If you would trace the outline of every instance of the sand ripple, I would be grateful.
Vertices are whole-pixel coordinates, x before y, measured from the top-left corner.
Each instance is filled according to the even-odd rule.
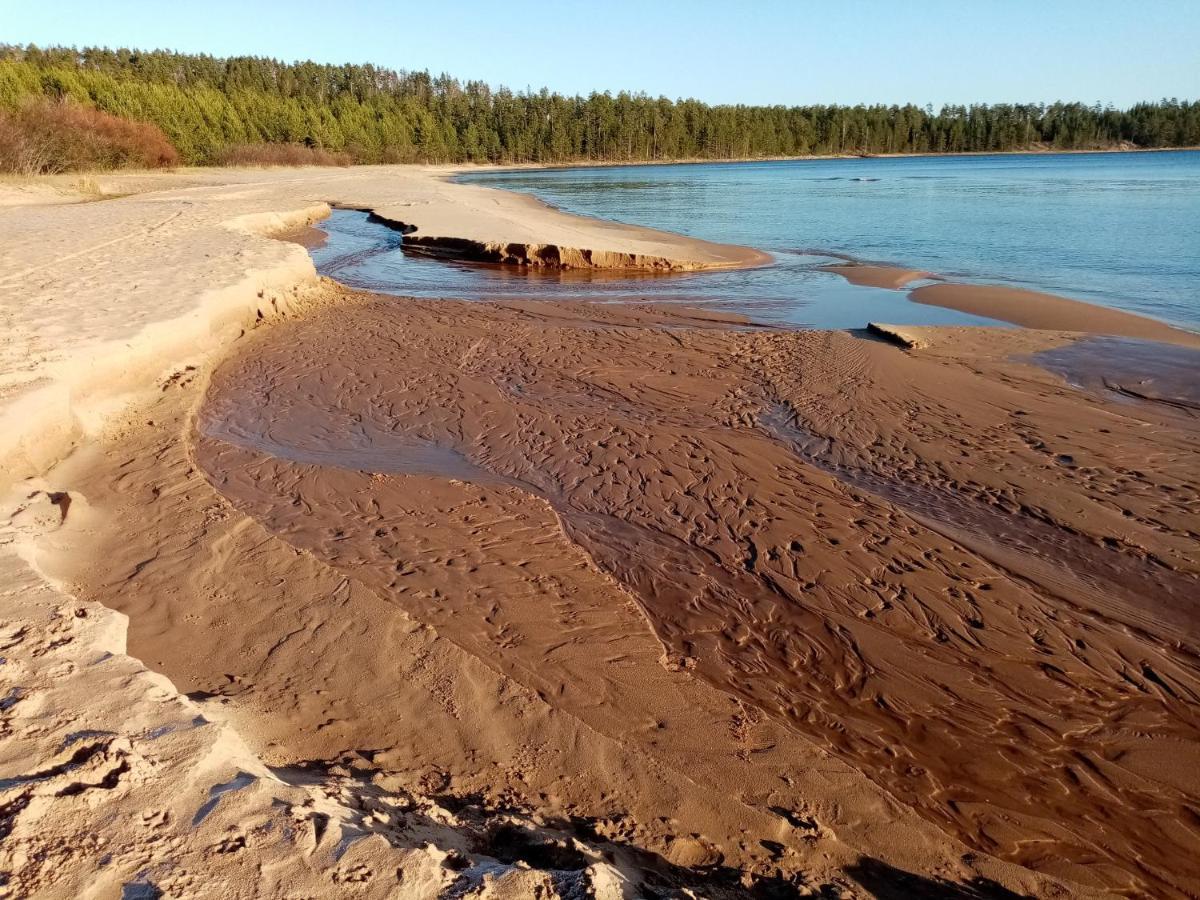
[[[581,683],[553,653],[561,643],[602,655],[610,610],[632,599],[661,644],[667,668],[691,673],[848,762],[910,808],[972,849],[1097,887],[1177,895],[1200,887],[1200,715],[1194,598],[1200,594],[1194,428],[1167,411],[1090,403],[1052,375],[1006,359],[1028,336],[1003,332],[916,356],[847,334],[749,331],[657,309],[528,303],[501,306],[374,299],[281,327],[219,369],[198,424],[198,460],[215,486],[273,533],[360,581],[563,708],[605,707],[614,695],[605,684]],[[563,596],[588,599],[582,620],[557,617]]]

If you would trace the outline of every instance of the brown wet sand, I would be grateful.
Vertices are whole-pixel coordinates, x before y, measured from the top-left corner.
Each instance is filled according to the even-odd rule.
[[[879,860],[895,886],[898,869],[960,883],[987,877],[1035,895],[1184,895],[1197,891],[1200,672],[1196,668],[1196,429],[1173,408],[1088,401],[1053,374],[1009,359],[1066,343],[1054,335],[974,329],[925,329],[919,354],[841,333],[747,330],[648,308],[540,303],[485,305],[364,298],[255,338],[217,372],[198,420],[194,460],[176,440],[111,467],[118,477],[92,493],[139,525],[102,544],[81,584],[131,616],[130,651],[164,670],[180,688],[217,696],[277,764],[358,751],[367,764],[432,779],[446,791],[568,816],[623,847],[649,853],[678,885],[719,863],[744,880],[824,878],[853,890]],[[421,665],[424,628],[462,654]],[[200,473],[230,502],[207,499]],[[415,721],[402,711],[436,708]]]
[[[1200,350],[1148,341],[1108,336],[1093,336],[1035,354],[1032,360],[1038,365],[1059,373],[1070,382],[1093,391],[1107,392],[1130,399],[1165,404],[1194,415],[1200,415]]]
[[[634,603],[563,541],[552,512],[524,496],[498,497],[501,514],[482,524],[493,533],[484,544],[438,504],[470,502],[477,493],[439,478],[407,478],[393,485],[432,517],[423,534],[488,562],[486,573],[510,564],[512,576],[481,579],[477,591],[504,613],[488,615],[472,651],[411,616],[397,600],[286,544],[228,506],[193,465],[187,411],[204,385],[199,375],[168,380],[147,424],[117,438],[101,457],[80,458],[62,475],[111,512],[112,525],[97,534],[100,552],[86,571],[66,572],[87,596],[103,596],[138,622],[138,649],[217,721],[230,720],[288,780],[299,760],[309,770],[363,772],[391,792],[412,791],[452,810],[488,834],[498,818],[528,810],[540,827],[531,848],[498,851],[483,840],[474,851],[526,859],[538,870],[556,861],[540,848],[548,832],[566,833],[666,897],[687,886],[709,897],[766,896],[806,889],[856,897],[856,877],[936,887],[948,881],[988,886],[996,877],[1027,890],[1053,882],[988,859],[959,860],[966,849],[952,845],[848,768],[736,700],[708,687],[677,666],[663,667],[663,651]],[[401,440],[406,470],[463,476],[471,463],[420,441]],[[513,678],[501,672],[491,640],[510,647],[532,642],[533,661]],[[545,306],[542,313],[583,325],[569,307]],[[660,318],[679,327],[691,317],[675,307]],[[392,839],[403,845],[421,834],[403,827]],[[131,543],[119,538],[126,532],[146,536]],[[710,321],[702,311],[691,324]]]
[[[297,228],[278,233],[273,236],[278,239],[298,244],[308,250],[319,249],[325,245],[329,236],[327,232],[312,225],[303,225]]]

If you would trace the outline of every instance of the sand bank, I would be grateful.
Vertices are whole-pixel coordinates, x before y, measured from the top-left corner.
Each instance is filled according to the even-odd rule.
[[[1058,296],[1027,290],[996,286],[945,283],[919,287],[908,295],[915,302],[944,307],[1012,323],[1028,328],[1093,333],[1137,338],[1200,348],[1200,335],[1172,327],[1150,318]]]
[[[931,277],[931,273],[919,270],[888,266],[852,263],[823,266],[820,269],[840,275],[852,284],[898,290],[914,281]]]
[[[1051,294],[1002,286],[968,284],[944,281],[942,277],[928,272],[900,267],[850,262],[820,267],[825,271],[836,273],[854,284],[899,290],[917,280],[931,278],[943,281],[938,284],[925,285],[910,291],[909,298],[914,302],[943,307],[1032,329],[1111,335],[1149,340],[1189,347],[1200,347],[1200,335],[1171,326],[1151,318]]]

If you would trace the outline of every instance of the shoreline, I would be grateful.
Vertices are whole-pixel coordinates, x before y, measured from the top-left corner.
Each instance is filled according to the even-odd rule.
[[[1200,333],[1180,328],[1150,317],[1057,295],[1005,286],[944,281],[914,289],[907,294],[911,302],[938,306],[999,319],[1024,328],[1117,336],[1161,342],[1200,349]]]
[[[492,171],[501,172],[651,166],[756,163],[767,162],[798,162],[832,160],[852,160],[959,157],[1004,156],[1033,156],[1186,152],[1200,152],[1200,146],[1152,148],[1118,148],[1063,150],[1040,149],[999,151],[963,151],[945,152],[860,154],[856,153],[816,155],[725,158],[685,158],[665,160],[646,160],[618,161],[588,160],[566,163],[445,163],[447,167],[461,169],[463,174]]]
[[[1089,331],[1086,309],[1097,310],[1099,319],[1115,330],[1102,333],[1135,337],[1157,334],[1161,340],[1193,346],[1193,337],[1200,337],[1200,326],[1192,327],[1088,299],[1073,297],[1009,282],[992,283],[990,279],[959,281],[925,269],[891,261],[866,260],[841,252],[813,248],[804,252],[828,255],[845,261],[818,268],[840,275],[852,284],[895,290],[922,278],[962,286],[962,291],[909,293],[909,301],[952,309],[1025,327]],[[508,172],[602,168],[629,165],[719,164],[764,161],[811,160],[865,158],[854,156],[816,156],[734,160],[677,160],[656,162],[549,165],[542,164],[454,166],[441,176],[455,183],[476,184],[470,181],[459,181],[460,177],[486,172]],[[1146,152],[1200,152],[1200,147],[1060,151],[1012,151],[993,153],[927,154],[880,154],[873,158],[895,158],[955,156],[1028,155]],[[1047,316],[1034,313],[1027,304],[1007,302],[1036,296],[1056,307],[1055,314]],[[500,187],[572,216],[589,214],[559,207],[540,197],[535,191]],[[1000,292],[991,292],[991,304],[982,301],[989,292],[976,290],[991,287],[1002,288],[1013,293],[1002,298]],[[952,293],[958,294],[954,302],[933,302],[927,298],[934,296],[946,301]],[[1162,327],[1138,326],[1133,320],[1155,323]],[[1019,316],[1012,319],[1014,306],[1022,307]]]
[[[161,545],[168,557],[195,561],[196,559],[212,559],[213,568],[205,568],[198,576],[202,585],[206,577],[217,590],[226,583],[226,554],[232,550],[240,561],[241,570],[253,572],[266,559],[280,569],[258,569],[260,577],[263,571],[292,575],[296,573],[289,567],[301,566],[314,580],[312,583],[314,602],[343,598],[343,581],[331,574],[337,570],[320,568],[312,560],[319,560],[319,553],[294,553],[281,544],[261,544],[269,535],[253,517],[241,513],[233,514],[228,500],[214,500],[212,486],[191,470],[196,460],[189,447],[192,439],[190,403],[204,401],[208,379],[223,361],[232,360],[242,343],[261,339],[253,333],[260,326],[272,330],[290,320],[297,327],[321,316],[330,297],[316,284],[308,261],[308,271],[284,244],[278,250],[260,242],[252,233],[253,229],[243,228],[225,243],[217,242],[214,257],[223,277],[240,271],[244,278],[228,288],[227,305],[221,311],[210,310],[206,322],[195,314],[204,308],[185,305],[175,310],[182,315],[150,323],[150,330],[141,333],[158,346],[158,353],[139,365],[129,366],[127,362],[120,369],[120,390],[114,398],[111,392],[97,394],[90,399],[81,384],[97,385],[110,377],[103,370],[91,373],[86,382],[80,382],[67,391],[70,403],[76,404],[67,414],[76,418],[75,428],[80,430],[72,439],[81,448],[67,457],[63,464],[50,468],[46,462],[33,463],[47,480],[22,508],[18,523],[25,531],[21,541],[25,553],[77,553],[82,538],[93,540],[113,526],[102,519],[111,505],[124,503],[127,509],[140,511],[130,522],[134,529],[126,534],[139,534],[139,529],[155,525],[167,539]],[[398,866],[407,872],[406,884],[415,884],[422,897],[451,886],[456,880],[454,865],[443,865],[443,859],[450,859],[452,852],[473,860],[480,853],[478,846],[455,836],[457,828],[465,833],[471,823],[459,821],[446,808],[432,807],[431,814],[451,823],[440,833],[433,851],[404,846],[402,832],[392,825],[395,815],[381,804],[363,809],[364,797],[376,796],[355,786],[353,774],[364,770],[370,784],[380,784],[369,779],[384,779],[383,784],[397,785],[397,797],[401,788],[415,792],[406,802],[420,808],[422,803],[430,803],[429,797],[442,789],[437,775],[426,772],[409,782],[390,769],[382,773],[379,764],[371,762],[344,763],[340,774],[335,770],[331,777],[335,787],[323,781],[323,790],[335,790],[336,802],[316,791],[306,798],[295,794],[295,785],[281,783],[260,761],[247,758],[243,751],[231,755],[225,750],[236,734],[245,732],[253,740],[261,740],[252,727],[252,720],[235,712],[220,713],[224,705],[236,708],[238,696],[246,687],[233,680],[224,690],[228,692],[209,698],[210,701],[187,701],[162,676],[137,676],[119,690],[112,690],[110,702],[124,707],[131,725],[121,739],[128,742],[128,750],[125,744],[113,744],[110,740],[96,752],[113,760],[112,772],[123,766],[137,773],[137,780],[117,773],[118,795],[98,808],[105,808],[128,802],[131,811],[148,808],[147,797],[151,793],[166,808],[173,810],[165,834],[190,842],[184,855],[192,854],[193,867],[210,874],[213,871],[222,871],[222,877],[246,877],[237,867],[239,857],[233,854],[227,863],[212,861],[212,856],[202,856],[204,845],[198,843],[207,840],[213,847],[223,839],[253,848],[252,858],[274,857],[274,864],[294,879],[293,884],[305,883],[317,892],[330,892],[330,880],[343,886],[334,892],[352,893],[354,890],[354,866],[361,865],[372,871],[395,871]],[[777,817],[768,822],[755,820],[763,835],[770,835],[772,830],[786,835],[787,845],[797,851],[815,839],[820,847],[836,848],[835,857],[849,868],[849,858],[858,853],[860,841],[869,845],[883,833],[880,829],[906,829],[910,836],[924,827],[919,820],[905,819],[894,810],[887,811],[888,820],[862,825],[889,809],[892,795],[872,796],[862,783],[842,774],[832,787],[822,789],[833,794],[814,810],[803,805],[803,791],[796,791],[795,803],[800,805],[787,808],[796,823],[785,817],[782,825]],[[52,702],[59,716],[55,731],[41,736],[36,754],[23,745],[26,756],[10,761],[4,774],[24,772],[29,767],[29,756],[43,754],[52,760],[54,742],[73,729],[102,729],[118,719],[106,707],[98,713],[81,714],[72,704],[84,702],[88,673],[94,671],[84,664],[95,644],[82,631],[67,649],[52,647],[43,657],[25,653],[34,649],[21,647],[9,651],[12,662],[31,675],[26,679],[26,693],[40,696],[42,702]],[[456,655],[449,645],[455,643],[440,637],[439,629],[410,618],[395,623],[393,652],[402,657],[411,653],[413,658],[434,658],[440,667],[436,678],[428,674],[414,675],[414,684],[425,685],[421,679],[431,679],[428,685],[443,683],[438,678],[447,679],[456,686],[450,698],[441,698],[461,713],[490,691],[495,696],[516,696],[512,684],[476,667],[478,656]],[[892,859],[928,875],[929,884],[936,886],[932,872],[955,872],[955,877],[998,879],[1015,889],[1034,890],[1051,884],[1069,894],[1068,883],[1057,880],[1060,873],[1054,871],[1036,874],[984,855],[967,868],[955,858],[962,855],[952,844],[935,852],[929,846],[915,848],[893,837],[887,839]],[[223,715],[235,724],[225,731],[204,731],[205,738],[215,743],[185,750],[177,744],[154,745],[145,735],[158,726],[149,726],[144,711],[150,695],[138,695],[152,683],[170,701],[169,704],[181,719],[199,715],[220,722]],[[240,188],[236,179],[231,183],[214,182],[190,187],[187,202],[193,205],[192,215],[205,204],[229,204],[242,202],[238,198],[205,200],[204,191],[221,196],[238,192],[262,192],[254,203],[283,203],[310,216],[312,207],[291,206],[304,196],[311,203],[312,187],[270,194],[272,179],[254,183],[245,178]],[[25,847],[34,847],[40,835],[44,840],[52,839],[56,833],[78,835],[87,832],[92,814],[87,812],[86,802],[61,810],[38,823],[18,815],[18,827],[11,839]],[[655,835],[662,858],[675,867],[673,877],[683,877],[675,869],[701,869],[724,860],[710,838]],[[746,759],[760,758],[764,753],[767,760],[778,760],[782,774],[791,771],[777,750],[763,749],[779,739],[765,736],[771,734],[771,723],[757,719],[743,708],[734,715],[735,726],[731,726],[745,743]],[[116,265],[115,271],[126,277],[132,271],[140,284],[150,273],[150,267],[162,267],[175,243],[149,248],[139,270],[129,263],[137,263],[135,244],[121,240],[112,244],[97,244],[98,252],[114,255],[125,265]],[[58,616],[70,623],[72,617],[86,627],[103,624],[109,635],[121,630],[119,624],[122,617],[106,608],[58,594],[55,603],[64,610]],[[303,864],[303,879],[298,880],[296,857],[291,856],[288,848],[267,837],[267,833],[282,834],[289,815],[299,815],[307,834],[312,833],[313,861]],[[585,855],[586,865],[576,872],[585,872],[598,897],[615,900],[626,876],[619,865],[610,865],[599,858]],[[948,348],[953,342],[964,342],[964,346],[978,346],[971,341],[1001,340],[1000,347],[1017,338],[1033,340],[1029,347],[1040,347],[1043,339],[1053,342],[1059,338],[1019,333],[1015,337],[972,337],[967,331],[925,329],[945,335],[949,340],[932,342],[931,352],[939,359],[938,355],[950,352]],[[333,838],[326,839],[321,836],[337,830],[312,825],[315,813],[293,813],[297,807],[331,811],[333,820],[346,823],[351,834],[360,837],[351,843],[350,850],[342,861],[336,852]],[[647,664],[645,671],[671,682],[691,683],[685,656],[674,671],[664,668],[658,643],[641,645],[638,658]],[[523,712],[512,720],[530,728],[530,722],[541,723],[545,715],[559,723],[560,718],[545,712],[539,704],[555,696],[554,691],[572,687],[571,682],[547,685],[543,697],[520,693]],[[42,278],[49,278],[55,296],[71,296],[64,288],[72,282],[71,263],[53,260],[42,266],[36,259],[32,266]],[[545,873],[508,863],[500,880],[512,891],[508,896],[522,896],[538,878],[546,879]],[[204,284],[206,290],[213,290],[213,270],[176,269],[169,273],[172,281],[184,291]],[[512,318],[525,323],[529,334],[541,334],[546,330],[546,314],[552,309],[547,305],[545,314],[538,312],[537,304],[516,305]],[[64,688],[61,694],[51,694],[55,668],[65,660],[78,660],[79,672],[71,684],[78,693],[72,695]],[[122,585],[130,579],[163,577],[154,573],[165,563],[149,560],[129,559],[129,566],[119,572]],[[363,605],[365,622],[378,622],[395,613],[373,605],[369,597],[362,596],[359,586],[349,586],[350,597],[343,602]],[[665,358],[668,353],[675,352],[669,335],[679,322],[670,327],[646,327],[637,320],[630,321],[644,332],[647,340],[662,341],[655,353]],[[211,820],[206,819],[198,835],[190,835],[173,823],[193,821],[194,810],[222,797]],[[834,341],[837,346],[861,350],[855,339],[835,332],[810,332],[811,338],[803,338],[799,343],[819,347],[822,341]],[[535,847],[571,846],[561,834],[540,834],[538,820],[526,820],[520,827],[534,834]],[[275,235],[285,231],[286,214],[239,212],[239,222],[252,215],[261,216],[254,222]],[[553,728],[569,728],[553,739],[564,747],[595,742],[595,731],[568,731],[576,726],[554,725]],[[112,655],[112,666],[146,670],[132,657],[124,655],[123,641],[110,640],[104,647]],[[908,371],[909,363],[893,358],[890,348],[866,349],[872,366],[901,366],[897,371]],[[171,238],[189,254],[182,257],[188,266],[197,266],[196,234],[179,232]],[[838,826],[849,830],[844,836],[827,830],[822,822],[837,822],[837,807],[847,803],[859,811],[846,814],[852,820]],[[277,286],[258,287],[261,277],[260,267],[269,262],[285,273]],[[169,230],[170,223],[156,225],[162,218],[146,218],[151,209],[139,209],[130,219],[156,226],[156,231],[147,232],[150,236]],[[116,286],[102,283],[77,289],[86,302],[86,298],[110,296],[109,291]],[[342,192],[357,200],[368,199],[368,195],[382,186],[343,185]],[[19,622],[30,612],[22,613],[20,604],[27,596],[17,593],[8,599],[9,618]],[[252,776],[249,789],[217,793],[218,788],[237,783],[238,771],[248,771]],[[165,583],[169,591],[155,594],[159,598],[172,596],[174,591],[197,589],[172,575]],[[286,815],[282,811],[268,814],[263,809],[282,793],[291,797]],[[180,526],[185,522],[195,529],[201,544],[171,543],[171,540],[187,537]],[[69,866],[55,878],[87,878],[92,872],[79,867],[79,857],[74,868]],[[191,336],[209,331],[211,336],[189,355],[179,348],[193,340]],[[833,769],[828,761],[808,763],[813,769],[805,777],[811,777],[812,772],[827,780]],[[127,354],[128,335],[110,336],[113,353]],[[630,770],[640,779],[643,773],[637,770],[646,761],[640,757],[628,759],[617,771]],[[671,725],[670,721],[650,729],[651,747],[659,732],[674,733],[672,729],[688,726]],[[272,822],[274,827],[262,831],[240,829],[238,822]],[[774,333],[754,337],[755,341],[762,341],[764,350],[772,353],[778,339]],[[87,478],[92,487],[81,493],[77,485],[85,482],[82,471],[89,463],[100,463]],[[144,488],[124,488],[128,471],[154,473],[127,482],[145,485]],[[154,765],[162,773],[170,772],[173,780],[171,786],[154,780]],[[731,763],[726,759],[712,759],[711,772],[726,771]],[[1075,887],[1079,895],[1104,896],[1104,889],[1094,884],[1092,890]],[[310,286],[311,299],[288,292],[298,284]],[[63,378],[70,368],[47,366],[48,377]],[[29,395],[44,400],[46,387],[34,381]],[[35,634],[44,629],[43,621],[31,617],[27,626]],[[117,221],[112,229],[115,234],[128,234],[128,222]],[[717,721],[715,700],[704,702],[713,718],[704,727],[712,727],[711,721]],[[821,490],[833,492],[832,496],[841,496],[831,482],[821,481]],[[150,294],[133,294],[134,302],[142,302],[158,290],[152,283]],[[404,189],[392,193],[397,210],[404,208],[401,201]],[[453,356],[464,364],[470,359],[471,347],[463,348],[468,353]],[[14,582],[20,590],[33,591],[27,579]],[[918,368],[927,365],[916,357],[902,356]],[[890,877],[914,877],[910,872],[893,870]],[[728,412],[735,421],[742,412],[735,404]],[[496,316],[509,317],[506,306],[497,306]],[[5,572],[13,571],[9,558],[0,560]],[[814,859],[803,863],[804,867],[828,865]],[[180,334],[180,322],[198,330]],[[836,367],[829,374],[831,378],[844,376],[844,372]],[[597,316],[618,316],[613,310],[596,312]],[[323,620],[329,617],[320,606],[313,607]],[[238,615],[251,612],[253,604],[243,605]],[[690,703],[679,703],[677,714],[682,715]],[[376,203],[372,208],[388,211],[388,203]],[[703,328],[693,325],[685,331],[703,333]],[[61,495],[69,499],[71,512],[67,513]],[[406,304],[405,309],[424,309],[420,304]],[[392,761],[403,766],[404,758],[400,753]],[[267,646],[256,651],[269,657],[275,652],[267,652]],[[498,822],[484,825],[483,830],[498,828]],[[980,350],[986,359],[996,348]],[[604,354],[609,363],[621,355]],[[47,451],[42,458],[53,460],[56,455]],[[484,844],[483,858],[494,848]],[[778,835],[762,839],[776,844]],[[618,334],[628,330],[630,325],[616,328]],[[135,627],[143,627],[145,621],[135,619]],[[189,272],[195,271],[198,277],[188,281]],[[845,797],[837,797],[837,790],[846,790]],[[715,400],[725,402],[724,395],[714,395]],[[815,816],[813,826],[804,824],[808,819]],[[299,282],[285,283],[289,278],[299,277]],[[567,309],[556,313],[557,315],[572,315]],[[107,458],[96,458],[97,453],[111,454]],[[627,859],[619,860],[620,864],[635,865]],[[221,219],[218,226],[223,229],[228,219]],[[466,537],[459,543],[468,547],[470,541]],[[332,296],[345,297],[340,288]],[[455,334],[453,326],[446,330],[448,336]],[[378,489],[379,485],[363,485],[365,488]],[[172,509],[187,513],[173,516]],[[590,325],[581,335],[591,335]],[[73,608],[86,610],[82,617]],[[593,367],[590,371],[601,372],[603,367]],[[176,358],[164,367],[168,356]],[[451,623],[442,623],[441,628],[449,629]],[[67,211],[63,219],[75,218]],[[261,883],[264,894],[272,893]],[[655,322],[648,313],[645,322]],[[355,622],[355,617],[337,621]],[[536,623],[541,612],[529,621]],[[427,172],[421,178],[436,177]],[[194,301],[199,295],[185,295]],[[413,334],[427,334],[419,328]],[[691,809],[695,801],[685,800]],[[290,588],[303,582],[287,583]],[[328,188],[319,188],[329,197]],[[400,211],[394,221],[402,221]],[[125,550],[135,549],[128,542]],[[152,203],[155,213],[161,208]],[[91,498],[97,499],[94,511]],[[117,869],[125,864],[118,859]],[[108,491],[108,500],[100,501]],[[631,791],[631,797],[643,787]],[[604,750],[615,754],[618,749]],[[646,796],[660,795],[649,791]],[[170,417],[183,415],[183,420]],[[153,765],[138,760],[151,760]],[[694,810],[687,815],[700,815]],[[787,373],[787,365],[779,371]],[[250,257],[243,262],[243,253]],[[135,233],[142,234],[141,225]],[[1,546],[0,553],[8,554]],[[11,768],[14,764],[25,768]],[[43,872],[40,877],[51,877]],[[533,507],[525,511],[532,514]],[[404,635],[417,636],[406,638]]]

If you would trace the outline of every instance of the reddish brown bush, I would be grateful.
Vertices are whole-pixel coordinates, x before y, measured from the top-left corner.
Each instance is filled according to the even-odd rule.
[[[164,133],[156,125],[124,119],[70,102],[40,99],[28,103],[13,113],[0,110],[0,171],[22,174],[41,174],[83,169],[144,168],[172,166],[178,162],[178,155]]]
[[[221,165],[240,166],[350,166],[354,161],[351,154],[310,147],[303,144],[264,144],[247,144],[231,146],[218,153],[216,161]]]

